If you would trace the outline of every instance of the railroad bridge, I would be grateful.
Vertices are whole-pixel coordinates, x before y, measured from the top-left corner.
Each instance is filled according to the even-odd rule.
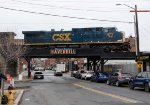
[[[93,68],[94,70],[97,64],[97,61],[99,61],[101,65],[101,70],[103,70],[103,67],[106,61],[111,60],[135,60],[136,56],[134,52],[105,52],[100,48],[73,48],[67,47],[59,48],[59,46],[58,46],[55,48],[51,48],[51,46],[47,45],[25,45],[28,46],[28,50],[26,52],[24,56],[27,60],[29,64],[28,65],[30,65],[30,62],[31,58],[87,58],[87,69],[89,69],[89,62],[93,61]],[[28,66],[28,70],[30,70],[30,67]]]
[[[102,36],[104,34],[104,37],[101,37],[96,36],[93,38],[90,37],[94,34],[92,33],[90,34],[83,31],[85,33],[80,33],[82,32],[81,28],[79,32],[77,30],[74,32],[62,31],[64,32],[55,32],[35,31],[26,31],[22,33],[25,35],[24,39],[25,43],[24,46],[27,46],[27,50],[24,55],[28,63],[28,76],[30,76],[30,60],[33,58],[87,58],[87,69],[89,69],[89,62],[93,62],[93,70],[96,70],[96,66],[98,62],[100,63],[101,67],[101,71],[103,71],[104,64],[109,60],[134,60],[136,59],[136,55],[135,52],[126,51],[127,49],[127,47],[121,46],[125,44],[121,42],[115,42],[117,41],[113,39],[115,38],[122,38],[120,37],[115,37],[113,38],[113,33],[111,33],[111,38],[109,34],[109,40],[106,36],[105,33],[100,32],[96,32],[97,28],[93,28],[92,28],[94,32],[94,29],[95,29],[97,36],[98,35],[100,34]],[[113,50],[108,49],[109,48],[113,48],[117,49],[121,47],[122,49],[121,51]],[[98,38],[102,39],[103,38],[104,42],[100,42]],[[96,41],[94,43],[94,39],[95,37]],[[74,37],[76,36],[77,33],[78,35],[78,37]],[[102,31],[100,28],[98,31]],[[81,34],[81,37],[79,37],[79,34]],[[123,35],[121,34],[119,33],[119,35]],[[91,40],[88,39],[91,38]],[[106,41],[108,40],[109,42]]]

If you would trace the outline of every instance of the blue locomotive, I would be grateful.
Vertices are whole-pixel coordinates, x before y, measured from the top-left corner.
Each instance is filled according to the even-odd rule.
[[[90,28],[72,28],[72,30],[70,31],[62,31],[64,30],[58,31],[53,31],[55,30],[47,31],[23,31],[25,43],[27,45],[80,45],[80,47],[85,45],[89,47],[90,48],[96,47],[100,48],[104,47],[102,48],[106,51],[129,51],[129,43],[124,41],[124,36],[122,32],[117,31],[116,27],[94,27]]]

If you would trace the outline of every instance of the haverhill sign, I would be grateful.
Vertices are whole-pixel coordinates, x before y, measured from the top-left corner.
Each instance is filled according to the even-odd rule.
[[[76,49],[68,48],[53,48],[55,49],[50,49],[50,54],[59,54],[57,55],[66,54],[76,54]]]

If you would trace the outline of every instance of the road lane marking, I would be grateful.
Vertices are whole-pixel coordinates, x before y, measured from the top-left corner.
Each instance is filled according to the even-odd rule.
[[[107,96],[114,98],[119,99],[126,102],[131,103],[139,103],[139,101],[136,101],[136,100],[125,97],[117,95],[112,94],[98,90],[86,87],[82,85],[78,84],[72,84],[78,87],[80,87],[87,90],[97,93]]]

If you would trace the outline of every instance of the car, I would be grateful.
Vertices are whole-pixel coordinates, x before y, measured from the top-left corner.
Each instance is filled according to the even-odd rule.
[[[62,71],[56,71],[55,69],[54,74],[54,76],[63,76],[63,75]]]
[[[91,81],[94,82],[92,81],[97,82],[106,82],[108,80],[109,74],[104,72],[94,72],[92,76],[91,77]]]
[[[109,85],[114,84],[118,87],[126,84],[128,85],[129,81],[132,76],[130,73],[114,72],[112,75],[110,75],[107,81],[108,86]]]
[[[92,75],[94,72],[92,71],[86,71],[81,74],[81,79],[86,79],[84,80],[89,79],[90,79]]]
[[[81,70],[77,71],[74,75],[75,78],[80,79],[81,79],[81,74],[85,72],[83,71],[79,71]]]
[[[39,69],[34,69],[34,71],[39,71]]]
[[[71,71],[71,77],[75,77],[75,75],[77,71]]]
[[[148,92],[150,91],[150,72],[140,72],[140,73],[135,76],[136,77],[131,77],[130,81],[129,82],[129,87],[130,89],[134,89],[135,87],[144,88],[145,91]]]
[[[42,72],[38,71],[39,72],[35,72],[34,75],[34,79],[44,79],[44,76]]]

